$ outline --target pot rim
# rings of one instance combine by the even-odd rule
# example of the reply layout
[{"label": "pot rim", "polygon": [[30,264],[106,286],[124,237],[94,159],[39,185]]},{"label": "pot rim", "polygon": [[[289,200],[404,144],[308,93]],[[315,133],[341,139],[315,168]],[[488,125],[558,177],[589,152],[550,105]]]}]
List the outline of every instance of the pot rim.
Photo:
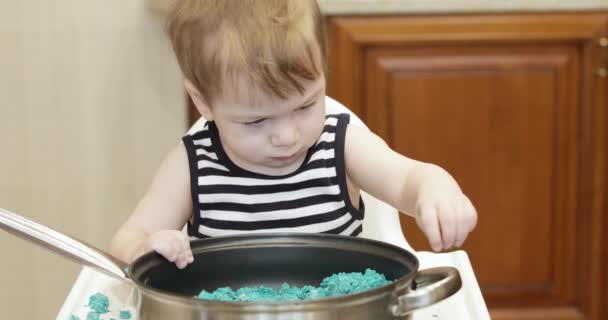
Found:
[{"label": "pot rim", "polygon": [[361,300],[369,300],[406,289],[409,285],[419,269],[419,261],[413,253],[405,249],[392,244],[371,239],[329,234],[281,232],[282,233],[262,233],[221,236],[203,239],[195,239],[190,241],[193,251],[196,251],[196,245],[203,242],[208,245],[216,243],[215,247],[205,248],[205,252],[237,247],[242,248],[243,244],[247,246],[276,246],[281,244],[286,245],[309,245],[315,243],[322,244],[325,240],[342,241],[352,244],[357,247],[362,245],[373,246],[381,246],[405,254],[406,258],[412,263],[412,270],[386,285],[365,291],[333,297],[305,300],[252,302],[238,301],[233,302],[205,300],[193,296],[169,292],[165,290],[153,288],[140,281],[133,273],[134,267],[153,256],[160,257],[158,253],[152,252],[145,254],[131,263],[127,271],[129,279],[144,293],[153,297],[177,303],[199,306],[214,309],[238,309],[243,311],[253,309],[260,311],[294,309],[308,309],[317,306],[326,308],[326,304],[339,305],[361,304]]}]

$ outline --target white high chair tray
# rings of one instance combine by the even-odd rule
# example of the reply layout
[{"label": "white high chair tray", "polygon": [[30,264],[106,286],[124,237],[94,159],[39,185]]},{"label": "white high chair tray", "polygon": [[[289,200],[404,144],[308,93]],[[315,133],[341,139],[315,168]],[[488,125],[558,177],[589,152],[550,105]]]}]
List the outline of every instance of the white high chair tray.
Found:
[{"label": "white high chair tray", "polygon": [[[440,319],[461,320],[489,320],[490,317],[467,255],[463,250],[454,252],[437,254],[428,252],[416,252],[420,262],[420,269],[424,269],[437,266],[454,266],[459,270],[463,283],[462,288],[459,292],[443,301],[425,309],[413,312],[413,320],[436,320]],[[110,303],[109,307],[110,313],[103,315],[103,319],[120,319],[119,314],[120,310],[129,310],[132,315],[131,320],[137,320],[135,308],[132,302],[134,286],[120,281],[88,267],[84,267],[78,277],[58,314],[56,319],[65,320],[74,315],[83,320],[87,319],[87,314],[90,310],[87,306],[89,297],[98,292],[108,296]]]}]

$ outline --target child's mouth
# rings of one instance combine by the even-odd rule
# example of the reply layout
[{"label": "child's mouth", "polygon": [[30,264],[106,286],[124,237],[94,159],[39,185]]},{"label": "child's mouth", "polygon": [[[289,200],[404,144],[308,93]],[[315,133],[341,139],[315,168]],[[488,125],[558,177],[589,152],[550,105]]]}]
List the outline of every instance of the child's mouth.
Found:
[{"label": "child's mouth", "polygon": [[300,153],[301,152],[297,152],[293,154],[288,156],[274,157],[272,157],[273,160],[285,162],[290,161],[296,160],[299,157]]}]

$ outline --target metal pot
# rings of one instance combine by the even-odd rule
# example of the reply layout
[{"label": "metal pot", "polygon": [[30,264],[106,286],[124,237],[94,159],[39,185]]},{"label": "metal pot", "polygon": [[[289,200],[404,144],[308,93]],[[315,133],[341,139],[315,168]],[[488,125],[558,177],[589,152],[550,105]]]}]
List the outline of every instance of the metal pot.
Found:
[{"label": "metal pot", "polygon": [[[46,247],[82,264],[94,267],[124,281],[129,281],[137,287],[135,298],[139,320],[304,320],[347,319],[351,320],[388,319],[410,319],[411,312],[433,304],[450,296],[460,289],[461,281],[457,269],[450,267],[434,268],[418,271],[418,260],[413,254],[401,248],[385,243],[361,238],[321,234],[286,233],[241,235],[190,241],[195,261],[182,271],[156,253],[146,254],[129,265],[112,257],[106,253],[6,210],[0,209],[0,228]],[[277,288],[284,282],[297,286],[308,285],[318,285],[325,276],[340,272],[361,272],[367,268],[372,268],[394,281],[389,285],[359,293],[308,301],[252,303],[248,302],[218,302],[193,298],[203,289],[212,291],[219,287],[229,286],[233,288],[263,285]]]}]

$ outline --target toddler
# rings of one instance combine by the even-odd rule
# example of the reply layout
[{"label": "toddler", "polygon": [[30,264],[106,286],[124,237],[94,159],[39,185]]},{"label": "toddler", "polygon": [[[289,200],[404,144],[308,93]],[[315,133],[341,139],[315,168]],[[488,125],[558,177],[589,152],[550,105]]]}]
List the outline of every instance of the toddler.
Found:
[{"label": "toddler", "polygon": [[[363,190],[414,218],[435,251],[461,246],[476,224],[477,216],[475,209],[453,178],[439,166],[410,159],[391,150],[383,140],[368,130],[349,124],[349,114],[325,115],[326,81],[326,47],[322,16],[315,0],[177,0],[168,20],[168,32],[184,78],[185,88],[197,109],[207,121],[202,130],[188,135],[164,159],[148,191],[112,240],[111,253],[129,263],[148,251],[156,251],[182,269],[194,260],[188,239],[256,232],[301,232],[328,233],[355,236],[361,233],[365,209],[359,193]],[[180,231],[187,224],[188,235]]]}]

